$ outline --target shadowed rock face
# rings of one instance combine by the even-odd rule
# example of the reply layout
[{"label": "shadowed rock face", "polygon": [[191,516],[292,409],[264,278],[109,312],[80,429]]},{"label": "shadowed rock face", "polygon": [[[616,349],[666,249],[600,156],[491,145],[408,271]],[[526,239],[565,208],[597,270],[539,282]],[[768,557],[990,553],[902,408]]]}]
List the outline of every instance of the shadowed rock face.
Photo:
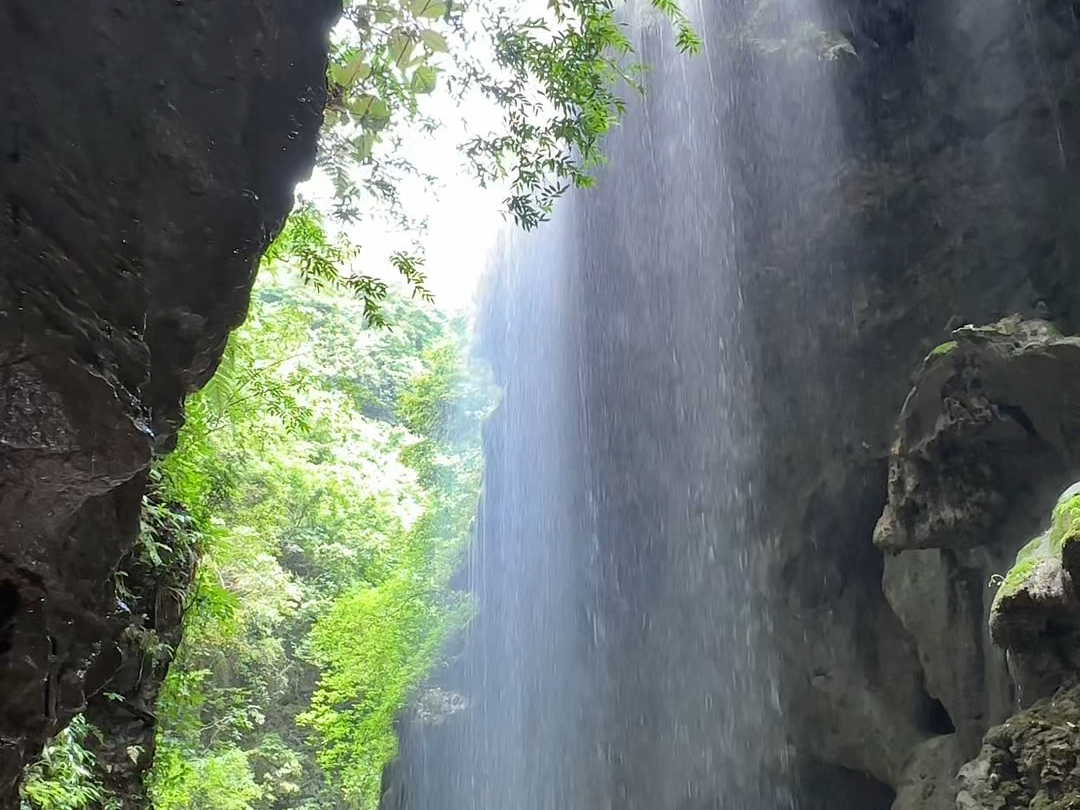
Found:
[{"label": "shadowed rock face", "polygon": [[[1072,474],[1077,455],[1080,339],[1063,336],[1047,322],[1013,317],[984,327],[965,326],[926,356],[901,412],[890,462],[888,502],[874,532],[875,543],[886,552],[883,586],[887,598],[916,644],[928,691],[940,700],[956,724],[957,734],[932,739],[920,751],[938,750],[928,758],[917,753],[908,767],[909,801],[898,801],[897,807],[950,807],[961,784],[960,807],[1027,807],[1060,757],[1053,749],[1061,740],[1045,738],[1043,719],[1058,710],[1053,705],[1016,718],[986,734],[982,752],[956,782],[957,762],[970,757],[987,726],[1011,713],[1015,694],[1025,706],[1052,693],[1077,670],[1075,654],[1080,608],[1063,552],[1076,536],[1077,486],[1056,497]],[[1000,794],[995,784],[1002,779],[1022,781]]]},{"label": "shadowed rock face", "polygon": [[[1079,451],[1075,380],[1080,367],[1080,340],[1062,336],[1046,322],[1010,319],[986,327],[965,327],[928,354],[902,410],[891,458],[887,504],[874,532],[875,543],[887,553],[883,581],[885,595],[917,645],[929,692],[942,701],[956,725],[964,745],[970,747],[993,721],[1007,714],[1013,697],[1005,673],[1003,656],[989,643],[991,639],[1000,647],[1032,646],[1010,640],[1021,635],[1023,605],[991,613],[994,575],[1006,571],[1018,548],[1041,528],[1056,496],[1069,481],[1071,461]],[[997,594],[998,603],[1018,602],[1005,586]],[[1058,553],[1056,580],[1060,585],[1062,566]],[[995,622],[999,612],[1010,620]]]},{"label": "shadowed rock face", "polygon": [[1080,367],[1080,339],[1063,337],[1046,322],[1012,319],[984,327],[965,327],[928,355],[916,383],[903,408],[889,476],[889,502],[875,530],[875,543],[885,550],[948,548],[959,551],[992,544],[1008,519],[1032,492],[1060,492],[1079,446],[1080,423],[1072,403],[1080,400],[1080,388],[1073,380]]},{"label": "shadowed rock face", "polygon": [[139,0],[64,0],[52,3],[8,0],[0,6],[0,798],[10,803],[21,768],[45,737],[61,728],[94,691],[104,689],[120,660],[110,576],[135,537],[146,469],[153,451],[170,448],[181,419],[182,399],[212,376],[230,330],[243,320],[258,259],[289,210],[293,185],[311,170],[325,93],[326,33],[339,9],[336,0],[240,0],[224,3],[184,0],[148,4]]},{"label": "shadowed rock face", "polygon": [[[754,184],[755,166],[768,164],[768,140],[751,153],[738,231],[762,236],[746,240],[742,303],[756,328],[753,385],[763,427],[762,484],[754,490],[774,544],[766,553],[773,578],[762,587],[773,607],[788,722],[798,752],[889,780],[911,807],[915,793],[906,789],[926,740],[956,730],[954,762],[975,756],[983,732],[1012,712],[1013,697],[1003,657],[991,646],[986,626],[991,574],[1005,572],[1070,477],[1052,434],[1031,437],[1009,407],[1020,403],[1005,391],[996,442],[1013,451],[1002,463],[1013,490],[978,492],[986,504],[950,501],[972,510],[968,535],[937,546],[916,541],[917,520],[897,545],[873,544],[874,525],[890,497],[887,466],[898,417],[924,357],[965,323],[987,324],[1019,311],[1029,318],[1046,312],[1066,330],[1075,330],[1078,295],[1072,218],[1078,197],[1075,74],[1080,28],[1071,14],[1056,3],[848,2],[859,59],[840,62],[835,83],[848,151],[842,172],[800,187],[801,217],[775,217]],[[1005,514],[1017,528],[998,546],[978,530]],[[823,281],[810,291],[797,280],[815,272]],[[961,455],[940,454],[932,461],[967,465]],[[919,692],[940,702],[929,714]]]}]

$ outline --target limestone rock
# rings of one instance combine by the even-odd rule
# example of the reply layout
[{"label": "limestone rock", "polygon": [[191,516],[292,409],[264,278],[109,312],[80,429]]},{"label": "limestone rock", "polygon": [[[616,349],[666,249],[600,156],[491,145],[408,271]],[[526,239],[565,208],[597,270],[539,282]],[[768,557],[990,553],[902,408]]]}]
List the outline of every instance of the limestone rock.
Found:
[{"label": "limestone rock", "polygon": [[886,555],[882,583],[885,594],[904,626],[917,642],[918,654],[925,676],[926,691],[945,707],[957,733],[956,743],[970,756],[974,754],[985,731],[995,718],[1003,718],[1012,711],[1012,702],[1007,677],[1002,670],[1002,657],[992,647],[984,616],[983,598],[987,590],[986,576],[981,568],[949,549],[920,549]]},{"label": "limestone rock", "polygon": [[1065,562],[1075,563],[1077,519],[1080,515],[1080,486],[1074,485],[1062,495],[1053,511],[1050,527],[1022,548],[1013,566],[1003,578],[990,611],[989,627],[994,643],[1009,652],[1010,669],[1021,690],[1021,698],[1025,702],[1051,694],[1066,678],[1080,670],[1080,604],[1072,571],[1066,569]]},{"label": "limestone rock", "polygon": [[[1035,534],[1067,479],[1070,460],[1080,449],[1080,414],[1068,403],[1080,400],[1080,339],[1062,336],[1050,323],[1012,317],[984,327],[965,326],[926,357],[902,409],[890,460],[887,504],[875,528],[874,542],[887,553],[882,583],[887,599],[916,643],[928,691],[945,705],[967,755],[973,754],[985,729],[1009,714],[1015,700],[1004,656],[994,648],[986,624],[994,591],[990,582],[1009,566],[1022,538]],[[1040,611],[1052,601],[1073,599],[1063,585],[1060,560],[1053,570],[1040,567]],[[999,628],[995,618],[989,625],[996,634],[1023,633],[1021,617],[1032,614],[1018,603],[1013,626]],[[1010,660],[1015,679],[1022,670],[1047,670],[1033,655]],[[1046,693],[1031,672],[1020,678],[1030,697]],[[1059,677],[1047,680],[1052,687],[1061,683]]]},{"label": "limestone rock", "polygon": [[1003,649],[1028,650],[1038,647],[1056,620],[1066,619],[1077,612],[1080,606],[1075,597],[1071,582],[1062,565],[1060,548],[1055,548],[1048,532],[1033,539],[1018,552],[1015,564],[1005,577],[997,592],[991,611],[989,626],[994,642]]},{"label": "limestone rock", "polygon": [[1049,323],[1011,318],[986,327],[964,327],[954,332],[954,340],[929,354],[900,414],[898,439],[892,450],[888,488],[889,502],[875,530],[875,544],[884,549],[946,548],[963,549],[993,544],[996,532],[1017,503],[1033,491],[1062,486],[1069,458],[1080,449],[1080,414],[1067,405],[1080,399],[1080,338],[1061,336]]},{"label": "limestone rock", "polygon": [[792,684],[787,718],[796,748],[823,762],[868,775],[894,789],[901,783],[911,750],[928,738],[947,730],[940,727],[940,709],[928,697],[913,642],[881,593],[881,559],[868,540],[881,509],[881,495],[851,496],[862,491],[862,481],[884,478],[884,465],[873,465],[827,481],[813,493],[797,533],[803,544],[782,540],[766,552],[773,558],[787,555],[777,583],[763,586],[784,593],[786,610],[776,612],[775,637],[785,656],[782,666],[793,671],[800,665],[807,671],[806,678]]},{"label": "limestone rock", "polygon": [[963,762],[959,740],[953,735],[944,735],[927,740],[916,749],[905,771],[904,777],[891,810],[953,810],[957,793],[957,773]]},{"label": "limestone rock", "polygon": [[956,804],[957,810],[1071,810],[1080,805],[1080,688],[1072,686],[1020,713],[987,733],[979,756],[960,770],[960,790]]}]

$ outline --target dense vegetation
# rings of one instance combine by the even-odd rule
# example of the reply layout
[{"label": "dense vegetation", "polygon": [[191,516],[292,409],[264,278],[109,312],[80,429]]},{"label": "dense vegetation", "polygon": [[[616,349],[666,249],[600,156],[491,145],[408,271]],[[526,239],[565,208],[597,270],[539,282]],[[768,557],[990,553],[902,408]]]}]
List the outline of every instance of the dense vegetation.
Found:
[{"label": "dense vegetation", "polygon": [[[479,421],[492,399],[466,369],[464,324],[413,300],[391,296],[383,304],[395,321],[393,331],[365,328],[361,300],[313,291],[286,272],[263,272],[248,322],[233,338],[219,374],[188,406],[188,422],[177,450],[158,466],[157,499],[186,506],[187,536],[197,543],[202,563],[189,600],[184,640],[177,651],[156,710],[161,729],[149,788],[157,810],[372,807],[377,800],[381,768],[395,751],[394,719],[436,662],[445,636],[468,620],[469,600],[447,588],[469,530],[480,481]],[[88,754],[79,743],[92,731],[81,720],[60,736],[26,787],[28,802],[41,808],[84,807],[99,799]]]},{"label": "dense vegetation", "polygon": [[371,807],[377,800],[381,767],[394,753],[393,719],[434,664],[445,635],[468,617],[468,600],[446,588],[467,535],[480,480],[479,422],[487,401],[464,370],[464,327],[408,300],[390,299],[396,328],[391,332],[364,329],[362,302],[321,294],[265,273],[250,319],[231,345],[226,367],[192,403],[182,445],[163,465],[164,481],[180,502],[204,506],[193,514],[203,534],[202,567],[185,637],[158,705],[163,732],[151,783],[152,798],[158,810],[264,807]]},{"label": "dense vegetation", "polygon": [[[407,228],[420,225],[400,205],[398,186],[414,169],[397,151],[403,132],[422,130],[438,136],[439,122],[425,115],[423,99],[440,86],[453,97],[484,96],[502,112],[502,129],[472,132],[461,151],[480,183],[507,188],[506,211],[521,227],[536,227],[567,187],[591,185],[591,170],[602,161],[600,142],[624,111],[622,87],[634,87],[639,70],[613,0],[565,0],[505,5],[495,0],[347,0],[343,22],[335,29],[328,80],[330,98],[318,165],[335,189],[330,232],[312,203],[301,201],[266,258],[248,322],[232,337],[216,377],[189,401],[177,451],[154,464],[137,549],[113,583],[121,609],[138,602],[136,579],[148,572],[185,607],[183,642],[175,647],[134,619],[124,640],[167,676],[155,706],[156,752],[145,782],[156,810],[319,810],[375,807],[382,768],[395,752],[394,720],[422,691],[423,679],[438,665],[447,637],[470,618],[470,600],[449,584],[468,538],[480,481],[479,423],[493,396],[467,361],[465,325],[431,307],[419,252],[393,254],[390,260],[407,285],[402,295],[377,272],[357,271],[358,251],[346,238],[350,220],[389,215]],[[96,760],[93,741],[108,733],[80,717],[56,737],[27,776],[22,798],[26,810],[76,810],[123,806],[105,787],[111,765]],[[679,48],[693,52],[700,44],[674,0],[651,0],[654,8],[673,23]],[[426,714],[447,709],[446,695],[416,702]],[[125,752],[133,763],[150,764],[147,752],[134,745]]]}]

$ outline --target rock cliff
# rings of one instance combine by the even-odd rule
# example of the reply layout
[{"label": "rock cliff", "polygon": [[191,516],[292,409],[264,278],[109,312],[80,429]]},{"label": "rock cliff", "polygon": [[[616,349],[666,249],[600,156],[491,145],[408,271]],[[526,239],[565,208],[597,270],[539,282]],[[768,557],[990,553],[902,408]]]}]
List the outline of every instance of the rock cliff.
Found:
[{"label": "rock cliff", "polygon": [[[775,541],[765,556],[769,576],[761,591],[776,623],[786,704],[797,755],[811,773],[824,763],[871,774],[897,792],[896,808],[953,808],[958,766],[977,754],[983,733],[1015,711],[1015,692],[1003,654],[992,646],[987,623],[998,575],[1006,573],[1020,547],[1042,528],[1057,496],[1075,477],[1070,346],[1044,323],[997,322],[1014,314],[1054,321],[1066,335],[1078,327],[1073,212],[1078,200],[1076,78],[1080,30],[1071,14],[1053,2],[994,3],[845,3],[860,58],[842,63],[836,90],[849,156],[841,173],[803,191],[807,211],[802,217],[765,219],[756,227],[772,234],[771,249],[745,252],[750,278],[744,287],[759,336],[757,398],[765,418],[763,504],[776,504],[762,520]],[[812,293],[789,282],[808,266],[833,268],[829,282]]]},{"label": "rock cliff", "polygon": [[0,5],[0,461],[0,806],[12,806],[20,769],[42,744],[125,668],[120,637],[127,623],[118,616],[111,578],[135,539],[150,456],[168,449],[182,420],[182,399],[211,377],[230,330],[243,320],[258,259],[290,208],[294,185],[312,169],[325,92],[326,35],[339,9],[333,0],[245,0],[223,3],[182,0],[149,4],[138,0],[64,0],[52,3],[11,0]]}]

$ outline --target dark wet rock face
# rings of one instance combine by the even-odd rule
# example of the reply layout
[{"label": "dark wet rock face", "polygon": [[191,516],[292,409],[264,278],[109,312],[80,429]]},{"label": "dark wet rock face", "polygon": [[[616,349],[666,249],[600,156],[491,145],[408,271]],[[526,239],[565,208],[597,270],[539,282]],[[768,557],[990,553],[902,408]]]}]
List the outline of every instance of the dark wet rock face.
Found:
[{"label": "dark wet rock face", "polygon": [[196,567],[196,539],[186,530],[188,516],[179,505],[161,503],[158,493],[151,489],[144,501],[143,518],[160,546],[160,564],[152,564],[136,547],[119,562],[116,608],[110,615],[106,635],[117,642],[103,648],[86,673],[84,691],[87,696],[85,716],[97,733],[88,735],[84,743],[94,755],[97,779],[118,810],[143,810],[151,805],[143,778],[153,762],[157,738],[156,702],[174,654],[182,639],[184,607],[189,604]]},{"label": "dark wet rock face", "polygon": [[954,810],[957,790],[957,773],[963,761],[959,739],[954,735],[942,735],[928,740],[916,749],[907,765],[904,779],[900,787],[892,810]]},{"label": "dark wet rock face", "polygon": [[[762,487],[756,490],[774,546],[766,553],[774,578],[763,585],[775,625],[788,716],[798,755],[817,756],[892,783],[905,807],[920,806],[907,786],[924,769],[917,754],[932,740],[954,735],[955,763],[973,757],[986,730],[1013,712],[1015,694],[1003,653],[993,647],[987,628],[993,576],[1007,572],[1018,549],[1038,530],[1070,476],[1073,458],[1071,361],[1039,349],[991,357],[976,333],[954,337],[952,332],[967,323],[990,324],[1014,313],[1052,318],[1066,332],[1075,329],[1078,301],[1074,214],[1078,193],[1076,67],[1080,25],[1057,3],[963,2],[872,3],[851,1],[836,16],[859,50],[859,58],[840,62],[835,78],[846,148],[842,171],[801,187],[802,217],[769,216],[770,207],[748,191],[742,226],[768,236],[745,246],[744,306],[756,324],[755,389],[763,420]],[[942,790],[927,788],[926,806],[948,806],[948,779]],[[818,282],[811,290],[796,280],[812,274]],[[888,510],[873,545],[875,522]],[[956,358],[944,344],[959,341]]]},{"label": "dark wet rock face", "polygon": [[[911,800],[896,807],[950,807],[959,784],[965,785],[958,807],[1067,807],[1068,795],[1043,786],[1062,754],[1049,749],[1062,741],[1045,737],[1044,707],[987,732],[980,757],[963,769],[961,783],[955,781],[956,764],[967,758],[989,724],[1009,715],[1017,698],[1023,706],[1050,695],[1077,672],[1080,607],[1069,566],[1080,506],[1075,485],[1061,494],[1077,454],[1080,339],[1063,336],[1048,322],[1014,317],[984,327],[962,327],[926,357],[900,414],[897,439],[891,454],[887,502],[873,538],[886,553],[883,592],[917,646],[928,692],[938,698],[956,723],[957,733],[926,744],[949,747],[928,759],[917,752],[908,768],[909,776],[922,771]],[[1032,717],[1043,724],[1031,733]]]},{"label": "dark wet rock face", "polygon": [[1072,380],[1080,369],[1080,339],[1063,337],[1048,322],[1011,320],[988,326],[962,328],[927,356],[917,381],[902,410],[889,474],[889,502],[875,532],[875,544],[888,551],[925,548],[947,548],[959,551],[993,544],[1001,533],[1014,543],[1009,521],[1020,510],[1038,510],[1039,499],[1067,484],[1069,463],[1080,448],[1080,418],[1069,403],[1077,401],[1080,389]]},{"label": "dark wet rock face", "polygon": [[[111,575],[133,542],[150,454],[171,445],[180,422],[182,399],[212,375],[229,331],[243,320],[258,258],[290,208],[292,187],[311,169],[324,96],[325,37],[336,11],[333,0],[246,0],[229,3],[176,2],[147,4],[138,0],[44,3],[12,0],[0,6],[0,379],[0,795],[9,799],[25,759],[88,701],[88,675],[118,654]],[[112,675],[97,673],[97,687]]]}]

